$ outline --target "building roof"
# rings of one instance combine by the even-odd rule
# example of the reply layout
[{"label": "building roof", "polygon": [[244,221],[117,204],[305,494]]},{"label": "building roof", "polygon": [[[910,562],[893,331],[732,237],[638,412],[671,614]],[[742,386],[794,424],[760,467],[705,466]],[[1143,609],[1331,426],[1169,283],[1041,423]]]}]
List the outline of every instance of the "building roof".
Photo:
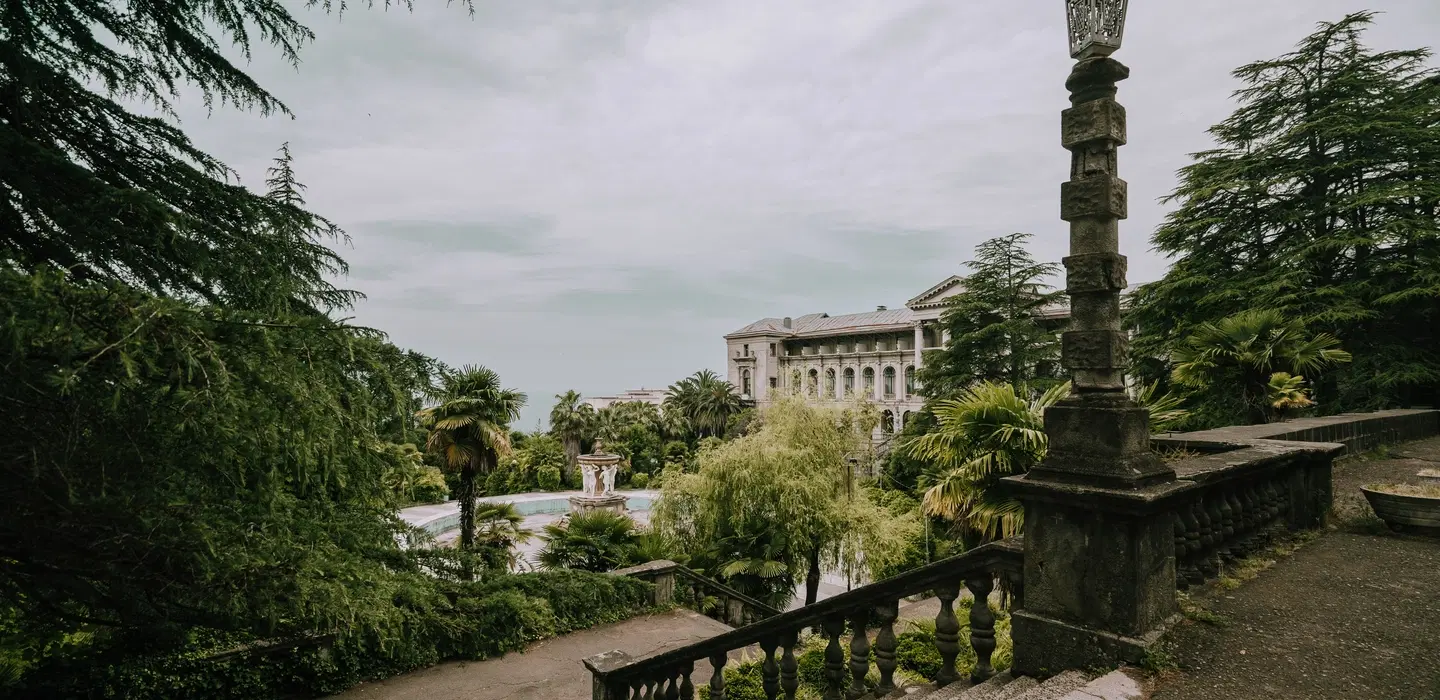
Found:
[{"label": "building roof", "polygon": [[[965,279],[959,275],[952,275],[908,301],[905,307],[834,316],[824,313],[812,313],[792,319],[769,317],[756,321],[726,335],[726,339],[756,336],[775,336],[789,338],[834,336],[855,333],[880,332],[891,330],[900,330],[911,325],[915,317],[914,310],[944,305]],[[1068,301],[1042,309],[1037,316],[1047,319],[1059,319],[1069,316]],[[1128,304],[1128,298],[1138,285],[1132,285],[1122,292],[1122,304]]]}]

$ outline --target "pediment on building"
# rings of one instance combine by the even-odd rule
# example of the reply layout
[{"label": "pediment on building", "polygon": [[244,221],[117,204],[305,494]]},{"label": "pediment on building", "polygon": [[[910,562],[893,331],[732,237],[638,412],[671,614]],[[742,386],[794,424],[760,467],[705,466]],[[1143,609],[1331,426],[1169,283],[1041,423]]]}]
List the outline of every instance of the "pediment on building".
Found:
[{"label": "pediment on building", "polygon": [[906,306],[913,309],[926,307],[943,303],[948,298],[963,290],[963,277],[959,275],[951,275],[951,276],[908,301]]}]

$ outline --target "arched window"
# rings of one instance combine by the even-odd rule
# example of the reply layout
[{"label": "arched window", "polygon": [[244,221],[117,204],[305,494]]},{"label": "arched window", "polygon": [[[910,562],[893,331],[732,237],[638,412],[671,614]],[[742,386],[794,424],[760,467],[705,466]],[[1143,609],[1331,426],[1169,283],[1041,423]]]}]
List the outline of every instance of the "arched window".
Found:
[{"label": "arched window", "polygon": [[813,397],[817,394],[818,384],[818,371],[815,369],[810,369],[808,373],[806,388],[807,395]]},{"label": "arched window", "polygon": [[891,399],[895,398],[896,384],[896,369],[892,366],[886,366],[883,371],[883,388],[884,398]]},{"label": "arched window", "polygon": [[915,378],[916,372],[915,367],[913,365],[905,367],[905,393],[907,397],[914,395],[916,390]]},{"label": "arched window", "polygon": [[873,398],[875,389],[875,371],[873,367],[866,367],[863,371],[863,387],[867,398]]},{"label": "arched window", "polygon": [[853,394],[855,389],[855,372],[854,368],[845,368],[843,372],[843,396],[847,398]]},{"label": "arched window", "polygon": [[752,379],[750,370],[747,369],[742,371],[742,395],[747,397],[752,394],[751,387],[752,387],[751,383]]},{"label": "arched window", "polygon": [[895,420],[894,413],[889,410],[884,410],[881,415],[881,429],[886,434],[893,434],[895,430]]},{"label": "arched window", "polygon": [[802,372],[798,369],[793,369],[790,374],[790,380],[788,390],[792,395],[800,393],[802,380]]},{"label": "arched window", "polygon": [[912,413],[911,411],[904,411],[901,417],[901,427],[902,429],[910,424]]},{"label": "arched window", "polygon": [[836,373],[834,368],[828,368],[826,373],[825,396],[829,398],[840,398],[836,392],[837,388],[836,383]]}]

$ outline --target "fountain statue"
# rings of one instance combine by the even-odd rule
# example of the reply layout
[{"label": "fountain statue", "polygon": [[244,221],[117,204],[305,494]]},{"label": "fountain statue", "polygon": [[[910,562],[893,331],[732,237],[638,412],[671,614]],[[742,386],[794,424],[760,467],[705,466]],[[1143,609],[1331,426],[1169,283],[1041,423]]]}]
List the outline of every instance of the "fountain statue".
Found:
[{"label": "fountain statue", "polygon": [[605,453],[601,441],[597,440],[594,445],[590,454],[578,456],[579,469],[582,477],[582,493],[569,497],[571,513],[582,513],[598,510],[608,510],[622,514],[626,513],[626,496],[614,492],[615,479],[621,459],[620,455]]}]

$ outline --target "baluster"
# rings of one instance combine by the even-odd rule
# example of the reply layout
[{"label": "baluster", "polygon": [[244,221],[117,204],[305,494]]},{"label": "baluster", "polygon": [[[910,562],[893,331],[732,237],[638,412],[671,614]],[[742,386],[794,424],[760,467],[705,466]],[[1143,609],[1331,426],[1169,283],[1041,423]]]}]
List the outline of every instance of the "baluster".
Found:
[{"label": "baluster", "polygon": [[1213,491],[1204,496],[1201,506],[1201,513],[1204,517],[1203,524],[1203,536],[1204,548],[1201,561],[1201,568],[1207,579],[1219,574],[1219,562],[1218,551],[1220,542],[1223,537],[1221,517],[1219,512],[1218,500]]},{"label": "baluster", "polygon": [[947,584],[935,591],[937,597],[940,601],[941,608],[936,618],[936,646],[942,657],[942,667],[937,674],[935,680],[937,687],[942,687],[956,680],[958,676],[955,665],[959,651],[958,634],[960,625],[953,609],[953,603],[958,595],[958,585]]},{"label": "baluster", "polygon": [[1265,482],[1265,490],[1267,501],[1267,527],[1270,532],[1270,536],[1273,537],[1278,524],[1281,513],[1281,499],[1276,479],[1273,477]]},{"label": "baluster", "polygon": [[1234,523],[1234,511],[1225,493],[1217,489],[1215,496],[1219,518],[1219,537],[1217,543],[1217,552],[1220,556],[1222,562],[1228,558],[1228,547],[1235,532]]},{"label": "baluster", "polygon": [[840,640],[845,626],[843,618],[833,618],[824,622],[823,630],[829,641],[824,653],[825,663],[825,670],[828,683],[823,696],[826,700],[838,700],[842,698],[845,685],[845,657]]},{"label": "baluster", "polygon": [[656,693],[657,687],[657,682],[652,679],[646,679],[643,690],[643,700],[659,700]]},{"label": "baluster", "polygon": [[778,645],[775,637],[769,637],[759,642],[765,656],[762,666],[762,683],[767,700],[776,700],[780,690],[780,670],[775,657],[775,653]]},{"label": "baluster", "polygon": [[1200,502],[1197,498],[1182,506],[1181,517],[1185,525],[1185,564],[1184,573],[1187,586],[1196,586],[1202,583],[1204,579],[1201,557],[1203,549],[1203,526],[1201,520],[1204,514]]},{"label": "baluster", "polygon": [[663,674],[656,683],[655,696],[656,700],[675,700],[674,696],[678,694],[674,690],[674,680],[670,669],[662,671]]},{"label": "baluster", "polygon": [[1007,610],[1011,611],[1023,609],[1024,605],[1024,575],[1023,568],[1006,571],[1004,575],[1009,588],[1009,598]]},{"label": "baluster", "polygon": [[1243,546],[1243,505],[1239,500],[1236,487],[1232,485],[1226,491],[1225,495],[1226,501],[1229,505],[1232,513],[1232,523],[1233,531],[1226,544],[1227,557],[1232,561],[1243,558],[1245,554]]},{"label": "baluster", "polygon": [[965,581],[966,588],[973,594],[973,603],[971,607],[969,618],[971,632],[970,641],[976,653],[976,661],[971,674],[972,683],[980,683],[993,676],[995,672],[991,664],[991,657],[996,646],[994,627],[995,618],[989,607],[989,596],[993,588],[993,578],[989,572]]},{"label": "baluster", "polygon": [[628,697],[632,700],[644,700],[645,694],[645,681],[639,677],[631,681],[631,691]]},{"label": "baluster", "polygon": [[695,689],[691,679],[691,675],[694,670],[694,662],[687,662],[681,666],[680,670],[682,679],[679,688],[679,700],[695,700]]},{"label": "baluster", "polygon": [[848,700],[858,700],[866,694],[865,679],[869,671],[869,662],[870,645],[867,632],[868,610],[862,608],[854,613],[851,618],[852,636],[850,644],[850,658],[849,662],[852,680],[847,694]]},{"label": "baluster", "polygon": [[789,632],[782,642],[782,656],[780,666],[780,681],[786,700],[794,700],[799,684],[797,671],[798,666],[794,653],[794,648],[797,644],[797,636],[796,632]]},{"label": "baluster", "polygon": [[1190,584],[1186,572],[1188,561],[1186,554],[1186,527],[1181,513],[1177,512],[1173,518],[1172,531],[1172,536],[1174,543],[1174,565],[1176,580],[1176,587],[1180,590],[1187,590]]},{"label": "baluster", "polygon": [[896,658],[897,641],[893,627],[898,615],[898,601],[892,601],[876,607],[874,611],[879,627],[874,647],[877,667],[879,671],[880,679],[875,691],[875,697],[883,698],[895,690],[893,675],[897,665]]},{"label": "baluster", "polygon": [[1259,491],[1259,483],[1254,481],[1247,483],[1244,491],[1249,515],[1248,529],[1249,533],[1248,543],[1250,552],[1253,553],[1259,550],[1263,544],[1263,525],[1265,521],[1265,512],[1262,498]]},{"label": "baluster", "polygon": [[724,669],[728,661],[728,655],[722,652],[713,655],[709,657],[709,661],[712,667],[712,674],[709,681],[710,695],[710,700],[725,700],[725,691]]}]

